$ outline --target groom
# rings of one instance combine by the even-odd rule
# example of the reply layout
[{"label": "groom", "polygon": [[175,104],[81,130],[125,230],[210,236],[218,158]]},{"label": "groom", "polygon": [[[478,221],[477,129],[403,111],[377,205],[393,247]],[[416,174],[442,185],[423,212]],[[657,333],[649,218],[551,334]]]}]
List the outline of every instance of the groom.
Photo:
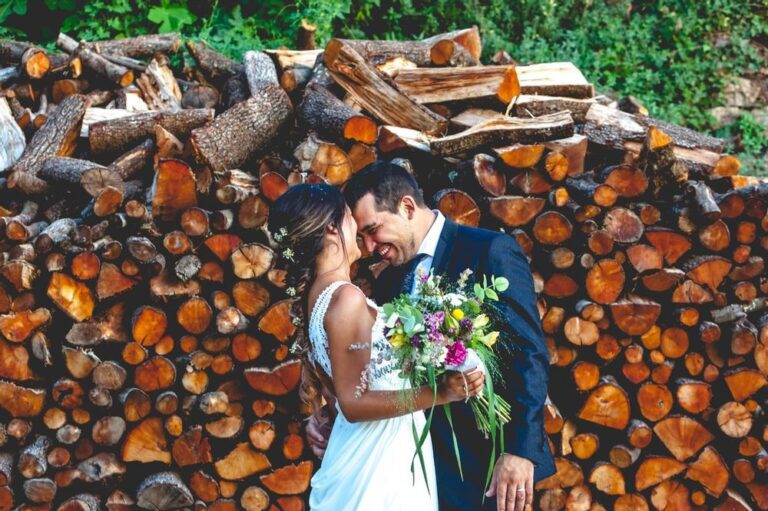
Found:
[{"label": "groom", "polygon": [[[442,511],[467,511],[482,510],[522,511],[525,505],[532,504],[534,483],[555,473],[555,467],[543,427],[543,410],[549,377],[549,356],[543,338],[528,261],[515,240],[503,233],[461,226],[427,207],[414,177],[403,168],[388,162],[377,161],[356,174],[346,186],[345,195],[367,249],[380,255],[389,265],[374,282],[374,292],[377,302],[382,305],[404,292],[413,292],[416,270],[434,270],[435,275],[444,274],[451,280],[457,280],[461,272],[468,268],[474,271],[470,281],[483,275],[508,278],[510,286],[500,297],[502,313],[517,350],[498,349],[505,384],[495,390],[510,403],[512,420],[505,427],[505,451],[496,462],[485,505],[481,506],[491,445],[478,430],[470,405],[455,403],[451,407],[454,429],[458,439],[464,477],[462,481],[455,458],[451,430],[442,407],[436,408],[431,430],[437,477],[437,490]],[[325,443],[315,416],[306,429],[315,453],[321,453]]]}]

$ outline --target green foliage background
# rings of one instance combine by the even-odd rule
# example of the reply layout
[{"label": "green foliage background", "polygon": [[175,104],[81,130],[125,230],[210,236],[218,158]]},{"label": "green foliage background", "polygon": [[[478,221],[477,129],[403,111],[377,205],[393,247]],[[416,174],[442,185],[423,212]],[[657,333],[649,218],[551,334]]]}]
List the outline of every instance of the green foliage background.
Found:
[{"label": "green foliage background", "polygon": [[[300,19],[306,18],[318,25],[318,44],[335,35],[364,38],[409,39],[477,24],[483,36],[485,63],[497,49],[504,49],[515,59],[524,63],[571,59],[601,91],[617,95],[634,95],[650,109],[651,115],[704,131],[712,131],[714,121],[707,112],[722,103],[722,90],[729,79],[768,68],[768,0],[309,0],[289,1],[267,0],[180,0],[0,0],[0,37],[31,40],[51,46],[60,29],[79,39],[92,40],[167,31],[180,31],[187,37],[204,39],[225,53],[238,59],[243,50],[292,45]],[[734,123],[715,132],[731,140],[731,151],[741,156],[747,174],[767,175],[768,135],[750,114],[744,114]]]}]

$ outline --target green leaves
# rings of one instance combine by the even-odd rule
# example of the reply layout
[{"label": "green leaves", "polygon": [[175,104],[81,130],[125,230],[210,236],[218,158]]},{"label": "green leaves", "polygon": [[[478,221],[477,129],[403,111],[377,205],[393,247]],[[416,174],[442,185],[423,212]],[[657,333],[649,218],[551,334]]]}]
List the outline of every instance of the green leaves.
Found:
[{"label": "green leaves", "polygon": [[482,286],[479,282],[474,284],[473,291],[478,300],[482,302],[487,298],[493,300],[498,301],[499,297],[498,293],[502,293],[508,289],[509,285],[508,279],[501,277],[491,277],[491,282],[489,286],[488,279],[484,274]]},{"label": "green leaves", "polygon": [[165,0],[163,0],[162,5],[158,7],[153,7],[148,14],[148,19],[154,23],[160,25],[158,29],[160,33],[179,31],[186,25],[192,25],[197,19],[195,15],[190,12],[186,6],[172,5]]},{"label": "green leaves", "polygon": [[0,22],[5,21],[9,16],[14,15],[22,15],[26,14],[27,10],[27,0],[4,0],[0,4]]}]

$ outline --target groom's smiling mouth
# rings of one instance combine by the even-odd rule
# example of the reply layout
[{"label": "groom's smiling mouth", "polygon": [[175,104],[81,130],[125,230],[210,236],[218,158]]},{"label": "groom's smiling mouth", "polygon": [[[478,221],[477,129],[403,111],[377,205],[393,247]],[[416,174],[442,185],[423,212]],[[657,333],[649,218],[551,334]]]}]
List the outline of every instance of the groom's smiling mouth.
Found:
[{"label": "groom's smiling mouth", "polygon": [[387,244],[381,247],[378,251],[379,254],[382,258],[387,259],[389,254],[390,254],[392,247],[391,245]]}]

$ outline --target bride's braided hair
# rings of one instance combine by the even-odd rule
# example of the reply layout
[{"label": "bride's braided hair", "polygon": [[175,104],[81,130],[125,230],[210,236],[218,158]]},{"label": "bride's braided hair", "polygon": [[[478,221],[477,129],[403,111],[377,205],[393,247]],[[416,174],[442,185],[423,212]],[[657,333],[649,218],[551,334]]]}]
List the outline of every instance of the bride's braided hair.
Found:
[{"label": "bride's braided hair", "polygon": [[[299,391],[301,399],[315,410],[322,405],[322,383],[313,365],[308,359],[310,344],[308,334],[309,313],[308,308],[308,293],[310,285],[315,279],[315,259],[322,249],[325,230],[329,225],[334,226],[340,233],[346,210],[346,204],[343,196],[339,189],[333,186],[324,184],[300,184],[291,187],[270,206],[268,229],[279,246],[282,257],[287,260],[286,286],[295,297],[292,308],[292,319],[301,325],[296,335],[294,350],[301,358],[303,367],[301,385]],[[343,250],[346,250],[343,239],[340,235]]]}]

